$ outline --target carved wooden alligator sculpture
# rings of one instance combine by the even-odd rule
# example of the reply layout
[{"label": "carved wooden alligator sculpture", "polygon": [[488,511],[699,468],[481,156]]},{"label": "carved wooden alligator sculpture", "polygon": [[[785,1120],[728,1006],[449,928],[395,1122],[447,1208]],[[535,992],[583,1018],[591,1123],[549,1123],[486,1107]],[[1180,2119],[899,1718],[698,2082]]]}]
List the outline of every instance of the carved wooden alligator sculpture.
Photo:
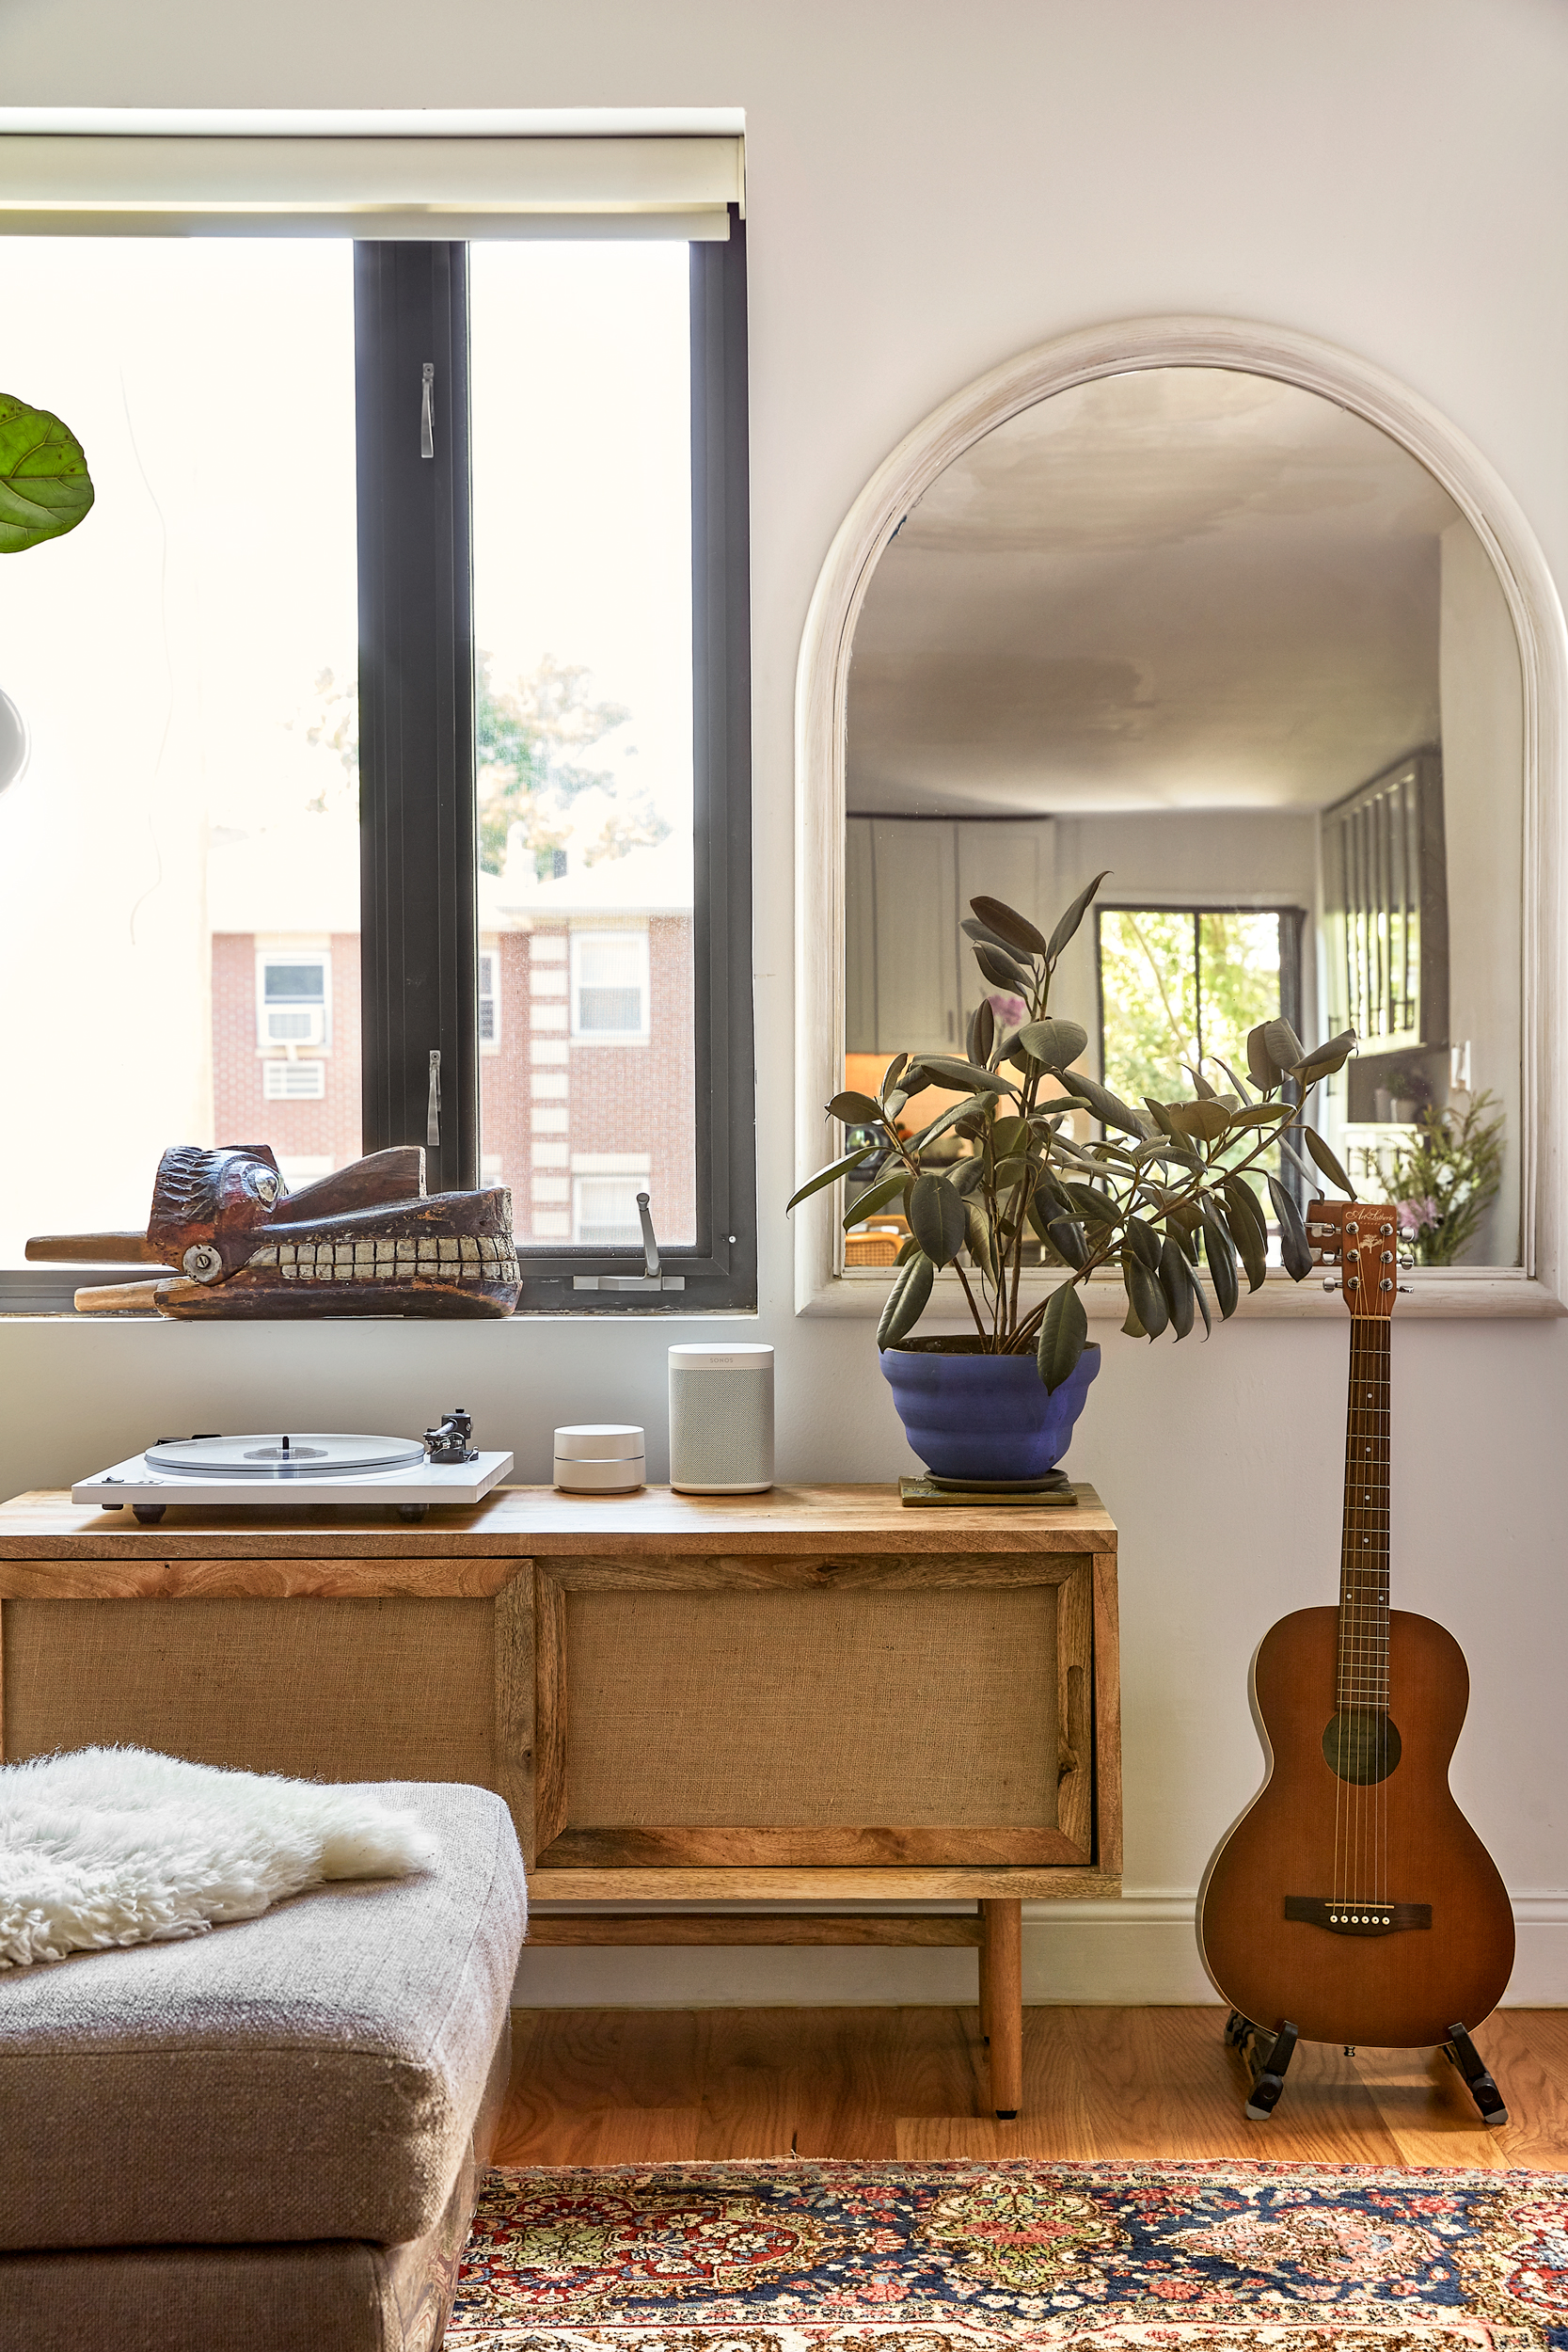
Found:
[{"label": "carved wooden alligator sculpture", "polygon": [[291,1195],[269,1147],[175,1147],[165,1152],[159,1166],[147,1232],[37,1236],[25,1246],[29,1262],[140,1263],[163,1269],[154,1279],[76,1290],[79,1311],[156,1311],[181,1319],[364,1315],[495,1316],[513,1312],[520,1285],[506,1188],[427,1195],[422,1148],[398,1147],[361,1158]]}]

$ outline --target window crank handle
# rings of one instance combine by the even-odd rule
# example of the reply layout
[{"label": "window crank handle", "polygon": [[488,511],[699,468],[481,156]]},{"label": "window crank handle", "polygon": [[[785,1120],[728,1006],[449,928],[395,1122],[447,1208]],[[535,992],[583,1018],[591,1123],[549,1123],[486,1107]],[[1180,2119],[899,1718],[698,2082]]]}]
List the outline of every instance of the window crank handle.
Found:
[{"label": "window crank handle", "polygon": [[439,1050],[430,1050],[429,1055],[429,1073],[426,1142],[427,1148],[437,1148],[440,1142],[440,1070],[441,1055]]}]

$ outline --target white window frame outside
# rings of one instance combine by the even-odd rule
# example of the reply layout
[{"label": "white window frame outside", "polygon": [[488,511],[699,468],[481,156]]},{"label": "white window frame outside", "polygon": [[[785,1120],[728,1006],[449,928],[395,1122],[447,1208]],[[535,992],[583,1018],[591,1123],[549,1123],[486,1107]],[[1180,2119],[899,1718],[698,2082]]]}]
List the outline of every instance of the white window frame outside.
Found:
[{"label": "white window frame outside", "polygon": [[[325,1060],[317,1053],[302,1057],[273,1054],[262,1059],[263,1100],[269,1103],[311,1103],[324,1101],[325,1097]],[[304,1088],[290,1082],[293,1073],[314,1073],[314,1084]]]},{"label": "white window frame outside", "polygon": [[641,1226],[635,1204],[636,1193],[650,1189],[647,1172],[622,1172],[575,1173],[572,1180],[572,1239],[578,1246],[607,1247],[610,1245],[597,1243],[590,1245],[583,1242],[584,1208],[585,1194],[594,1188],[613,1185],[626,1187],[632,1205],[631,1216],[627,1222],[628,1236],[635,1229],[637,1239],[641,1239]]},{"label": "white window frame outside", "polygon": [[[603,926],[572,930],[570,941],[570,1034],[573,1046],[646,1045],[651,1037],[651,964],[649,932],[646,925],[618,927]],[[641,1025],[620,1030],[584,1029],[580,1022],[581,960],[583,947],[607,941],[638,943],[640,953],[639,991],[641,1005]]]}]

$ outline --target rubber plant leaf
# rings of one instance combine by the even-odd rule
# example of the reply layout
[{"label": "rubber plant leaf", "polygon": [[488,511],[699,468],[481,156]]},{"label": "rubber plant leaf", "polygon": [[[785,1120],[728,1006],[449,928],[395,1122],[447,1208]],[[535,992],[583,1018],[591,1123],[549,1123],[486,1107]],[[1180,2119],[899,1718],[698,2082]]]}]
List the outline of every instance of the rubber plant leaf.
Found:
[{"label": "rubber plant leaf", "polygon": [[1284,1184],[1271,1173],[1267,1181],[1280,1227],[1282,1263],[1293,1281],[1302,1281],[1312,1270],[1312,1252],[1299,1207]]},{"label": "rubber plant leaf", "polygon": [[1315,1083],[1321,1077],[1338,1071],[1354,1049],[1357,1041],[1355,1031],[1352,1029],[1338,1034],[1311,1051],[1304,1059],[1299,1073],[1306,1084]]},{"label": "rubber plant leaf", "polygon": [[1069,1020],[1049,1018],[1025,1025],[1019,1032],[1019,1041],[1027,1054],[1050,1070],[1062,1073],[1085,1051],[1087,1041],[1087,1033],[1080,1025]]},{"label": "rubber plant leaf", "polygon": [[1249,1293],[1261,1288],[1266,1279],[1267,1228],[1256,1193],[1241,1175],[1227,1176],[1222,1186],[1230,1232],[1247,1275]]},{"label": "rubber plant leaf", "polygon": [[863,1125],[879,1123],[883,1115],[882,1105],[871,1097],[857,1091],[845,1091],[835,1095],[827,1106],[828,1115],[847,1124]]},{"label": "rubber plant leaf", "polygon": [[993,986],[1025,999],[1033,992],[1034,980],[1012,957],[985,940],[974,943],[975,959],[981,974]]},{"label": "rubber plant leaf", "polygon": [[912,1256],[897,1276],[879,1324],[877,1342],[879,1351],[895,1346],[913,1328],[930,1297],[936,1269],[923,1252]]},{"label": "rubber plant leaf", "polygon": [[993,937],[1001,941],[1012,953],[1034,957],[1047,954],[1047,944],[1041,933],[1022,915],[1004,902],[989,897],[978,897],[970,901],[972,913]]},{"label": "rubber plant leaf", "polygon": [[924,1056],[919,1057],[919,1066],[937,1085],[951,1089],[966,1088],[973,1092],[1005,1092],[1016,1095],[1019,1089],[1012,1082],[987,1069],[956,1057]]},{"label": "rubber plant leaf", "polygon": [[832,1165],[818,1171],[792,1196],[786,1206],[786,1214],[805,1200],[859,1166],[876,1147],[867,1143],[858,1148]]},{"label": "rubber plant leaf", "polygon": [[1048,965],[1053,968],[1079,928],[1085,914],[1097,894],[1101,884],[1112,869],[1102,869],[1085,888],[1063,914],[1053,930],[1046,948]]},{"label": "rubber plant leaf", "polygon": [[1263,1041],[1270,1059],[1277,1070],[1290,1074],[1297,1074],[1306,1058],[1306,1051],[1291,1024],[1282,1017],[1263,1025]]},{"label": "rubber plant leaf", "polygon": [[1053,1292],[1043,1315],[1037,1348],[1037,1360],[1041,1379],[1049,1392],[1058,1389],[1070,1375],[1082,1357],[1087,1339],[1086,1314],[1076,1285],[1064,1283]]},{"label": "rubber plant leaf", "polygon": [[0,552],[16,553],[70,532],[84,519],[93,503],[95,494],[84,451],[70,429],[57,417],[9,395],[0,394]]},{"label": "rubber plant leaf", "polygon": [[901,1165],[895,1173],[880,1180],[854,1201],[846,1213],[844,1224],[847,1231],[886,1207],[901,1194],[908,1180],[908,1172]]},{"label": "rubber plant leaf", "polygon": [[965,1203],[951,1184],[941,1175],[926,1173],[916,1180],[910,1198],[909,1223],[926,1256],[938,1265],[949,1264],[964,1245],[966,1234]]},{"label": "rubber plant leaf", "polygon": [[1177,1341],[1186,1337],[1193,1327],[1196,1284],[1183,1251],[1177,1241],[1167,1237],[1162,1247],[1158,1271],[1161,1287],[1164,1295]]},{"label": "rubber plant leaf", "polygon": [[1137,1254],[1130,1249],[1123,1254],[1121,1261],[1124,1282],[1131,1306],[1144,1333],[1152,1341],[1165,1329],[1169,1321],[1169,1309],[1164,1290],[1154,1274]]},{"label": "rubber plant leaf", "polygon": [[1312,1160],[1334,1185],[1354,1200],[1357,1198],[1354,1188],[1335,1153],[1323,1137],[1310,1125],[1303,1128],[1304,1138]]},{"label": "rubber plant leaf", "polygon": [[1206,1213],[1201,1229],[1205,1251],[1222,1319],[1227,1319],[1235,1311],[1239,1298],[1235,1248],[1217,1207],[1206,1201]]}]

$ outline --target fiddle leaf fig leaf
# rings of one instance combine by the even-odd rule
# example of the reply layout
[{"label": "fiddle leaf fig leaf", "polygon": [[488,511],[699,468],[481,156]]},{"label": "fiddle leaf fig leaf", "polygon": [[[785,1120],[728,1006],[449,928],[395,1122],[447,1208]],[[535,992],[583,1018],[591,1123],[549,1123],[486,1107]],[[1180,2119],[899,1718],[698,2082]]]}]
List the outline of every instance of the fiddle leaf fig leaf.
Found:
[{"label": "fiddle leaf fig leaf", "polygon": [[1087,1317],[1076,1285],[1064,1282],[1053,1292],[1046,1307],[1037,1340],[1037,1360],[1040,1377],[1048,1391],[1054,1391],[1069,1377],[1083,1355],[1087,1338]]},{"label": "fiddle leaf fig leaf", "polygon": [[847,1231],[885,1208],[901,1194],[908,1180],[907,1171],[900,1166],[896,1172],[880,1180],[852,1202],[846,1213],[843,1222]]},{"label": "fiddle leaf fig leaf", "polygon": [[1048,965],[1053,968],[1079,928],[1084,915],[1111,869],[1104,869],[1092,880],[1072,902],[1058,921],[1047,945],[1043,943]]},{"label": "fiddle leaf fig leaf", "polygon": [[1012,952],[1032,958],[1047,953],[1047,942],[1032,923],[1004,902],[989,897],[978,897],[970,901],[972,913],[990,933]]},{"label": "fiddle leaf fig leaf", "polygon": [[1019,1032],[1019,1042],[1029,1056],[1047,1069],[1062,1073],[1085,1050],[1088,1033],[1078,1024],[1065,1019],[1049,1018],[1042,1021],[1026,1024]]},{"label": "fiddle leaf fig leaf", "polygon": [[835,1095],[827,1106],[828,1115],[847,1124],[858,1125],[879,1124],[883,1117],[883,1105],[869,1096],[857,1091],[845,1091]]},{"label": "fiddle leaf fig leaf", "polygon": [[875,1147],[868,1144],[858,1148],[830,1166],[820,1170],[797,1190],[786,1204],[786,1215],[805,1200],[856,1168],[868,1156]]},{"label": "fiddle leaf fig leaf", "polygon": [[0,553],[19,552],[69,532],[83,520],[93,504],[95,493],[82,447],[69,428],[53,413],[34,407],[14,396],[0,394]]},{"label": "fiddle leaf fig leaf", "polygon": [[1271,1173],[1267,1181],[1280,1228],[1282,1263],[1291,1279],[1299,1282],[1312,1271],[1312,1254],[1304,1221],[1297,1204],[1286,1186]]},{"label": "fiddle leaf fig leaf", "polygon": [[929,1258],[919,1252],[910,1258],[895,1281],[878,1327],[877,1342],[879,1351],[897,1345],[913,1327],[930,1298],[935,1270]]},{"label": "fiddle leaf fig leaf", "polygon": [[951,1263],[964,1244],[966,1235],[965,1203],[951,1184],[941,1175],[926,1173],[916,1180],[910,1197],[909,1223],[926,1256],[939,1266]]},{"label": "fiddle leaf fig leaf", "polygon": [[1302,1132],[1310,1156],[1330,1183],[1354,1200],[1357,1198],[1354,1188],[1335,1153],[1323,1137],[1311,1126],[1304,1126]]}]

